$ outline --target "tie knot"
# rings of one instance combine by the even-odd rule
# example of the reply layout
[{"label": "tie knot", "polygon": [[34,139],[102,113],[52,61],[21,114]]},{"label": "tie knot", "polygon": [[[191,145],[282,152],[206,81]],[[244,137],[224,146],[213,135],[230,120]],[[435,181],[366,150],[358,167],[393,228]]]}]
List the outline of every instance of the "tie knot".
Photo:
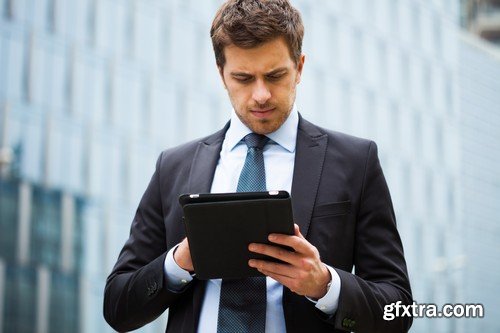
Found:
[{"label": "tie knot", "polygon": [[248,148],[256,148],[261,149],[266,145],[269,140],[269,138],[264,135],[259,134],[255,133],[251,133],[247,135],[246,135],[243,140],[244,140]]}]

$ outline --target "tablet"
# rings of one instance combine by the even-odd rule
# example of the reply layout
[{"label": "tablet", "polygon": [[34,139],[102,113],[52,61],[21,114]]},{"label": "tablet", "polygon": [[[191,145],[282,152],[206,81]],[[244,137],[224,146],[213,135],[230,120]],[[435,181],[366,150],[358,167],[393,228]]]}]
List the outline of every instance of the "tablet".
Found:
[{"label": "tablet", "polygon": [[290,193],[283,191],[270,191],[268,192],[249,192],[202,194],[184,194],[179,197],[179,201],[182,206],[184,215],[183,219],[188,240],[193,264],[197,278],[202,280],[219,278],[233,279],[263,275],[257,270],[247,265],[249,259],[276,260],[269,257],[250,252],[247,247],[251,243],[270,243],[267,238],[270,233],[277,233],[293,235],[294,231]]}]

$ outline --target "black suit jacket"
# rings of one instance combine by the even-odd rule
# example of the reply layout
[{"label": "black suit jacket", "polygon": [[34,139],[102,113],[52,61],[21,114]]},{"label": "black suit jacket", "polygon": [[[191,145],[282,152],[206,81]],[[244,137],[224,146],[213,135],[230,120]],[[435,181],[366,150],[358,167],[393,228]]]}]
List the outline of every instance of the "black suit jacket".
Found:
[{"label": "black suit jacket", "polygon": [[[375,143],[370,141],[323,129],[312,124],[300,117],[298,131],[292,189],[292,201],[294,217],[305,237],[318,249],[323,262],[335,268],[341,278],[341,286],[338,310],[333,316],[326,316],[307,299],[284,288],[283,305],[287,332],[338,332],[343,331],[368,332],[406,332],[411,324],[411,318],[396,318],[392,321],[383,321],[383,305],[400,300],[405,304],[411,303],[412,299],[402,245],[396,226],[390,195],[379,162]],[[124,246],[106,284],[104,300],[104,315],[108,323],[118,331],[130,331],[150,322],[169,308],[168,332],[196,332],[206,282],[195,279],[181,292],[172,291],[165,287],[164,264],[166,253],[186,236],[181,222],[182,212],[177,196],[184,193],[208,193],[210,189],[221,148],[228,125],[223,129],[212,135],[162,152],[156,164],[156,170],[141,200],[131,227],[130,237]]]}]

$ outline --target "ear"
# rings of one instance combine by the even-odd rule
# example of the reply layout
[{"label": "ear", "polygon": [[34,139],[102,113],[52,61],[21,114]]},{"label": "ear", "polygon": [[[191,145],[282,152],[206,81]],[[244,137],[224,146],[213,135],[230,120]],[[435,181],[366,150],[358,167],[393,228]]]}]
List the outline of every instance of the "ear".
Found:
[{"label": "ear", "polygon": [[297,73],[296,84],[299,84],[301,79],[301,76],[305,60],[305,56],[306,55],[302,54],[299,59],[297,66]]},{"label": "ear", "polygon": [[224,77],[223,71],[223,67],[217,66],[219,73],[220,76],[223,83],[225,89],[227,90],[227,88]]}]

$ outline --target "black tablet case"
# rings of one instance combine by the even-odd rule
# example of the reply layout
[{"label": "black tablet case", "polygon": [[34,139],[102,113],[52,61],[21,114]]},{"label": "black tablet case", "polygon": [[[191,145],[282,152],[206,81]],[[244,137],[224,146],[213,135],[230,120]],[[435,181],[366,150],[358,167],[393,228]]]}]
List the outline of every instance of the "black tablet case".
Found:
[{"label": "black tablet case", "polygon": [[294,234],[293,220],[290,197],[287,191],[276,191],[272,192],[265,192],[183,195],[178,199],[183,207],[185,227],[195,272],[198,279],[209,279],[222,278],[229,279],[263,275],[257,270],[247,265],[250,258],[273,260],[269,257],[250,252],[247,247],[252,242],[269,244],[267,238],[270,233]]}]

